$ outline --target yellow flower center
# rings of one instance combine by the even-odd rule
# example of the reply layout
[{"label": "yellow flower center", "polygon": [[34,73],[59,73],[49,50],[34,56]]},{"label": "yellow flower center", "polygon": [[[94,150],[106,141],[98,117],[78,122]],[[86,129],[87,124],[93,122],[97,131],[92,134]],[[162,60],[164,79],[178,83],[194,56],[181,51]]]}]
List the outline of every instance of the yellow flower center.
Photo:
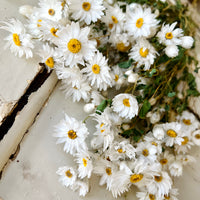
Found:
[{"label": "yellow flower center", "polygon": [[153,194],[149,194],[149,199],[151,200],[155,200],[155,196]]},{"label": "yellow flower center", "polygon": [[195,137],[196,139],[200,139],[200,134],[196,134]]},{"label": "yellow flower center", "polygon": [[101,123],[100,127],[101,129],[104,125],[104,123]]},{"label": "yellow flower center", "polygon": [[162,176],[154,176],[154,180],[157,182],[161,182],[163,178]]},{"label": "yellow flower center", "polygon": [[61,2],[62,9],[63,8],[64,8],[66,4],[65,0]]},{"label": "yellow flower center", "polygon": [[142,26],[144,21],[143,18],[138,18],[140,19],[137,19],[136,23],[136,27],[139,28],[143,27]]},{"label": "yellow flower center", "polygon": [[148,149],[144,149],[142,152],[142,153],[146,158],[149,154],[149,153]]},{"label": "yellow flower center", "polygon": [[168,163],[168,160],[166,159],[161,159],[160,162],[163,166],[164,165]]},{"label": "yellow flower center", "polygon": [[165,193],[164,198],[167,200],[171,199],[170,198],[170,195],[166,195]]},{"label": "yellow flower center", "polygon": [[108,25],[111,30],[113,28],[113,24],[110,24]]},{"label": "yellow flower center", "polygon": [[56,37],[58,37],[56,34],[56,33],[58,29],[59,28],[55,29],[54,27],[50,29],[51,34]]},{"label": "yellow flower center", "polygon": [[153,141],[152,144],[152,145],[157,146],[158,144],[157,143]]},{"label": "yellow flower center", "polygon": [[88,166],[87,165],[87,160],[84,158],[82,159],[84,167]]},{"label": "yellow flower center", "polygon": [[149,52],[148,48],[147,50],[146,48],[144,52],[143,49],[144,48],[140,48],[139,54],[140,52],[141,57],[146,58]]},{"label": "yellow flower center", "polygon": [[124,106],[129,107],[130,107],[130,103],[128,98],[124,99],[123,98],[123,102]]},{"label": "yellow flower center", "polygon": [[79,40],[75,39],[71,39],[68,43],[68,47],[69,51],[71,51],[73,53],[78,53],[81,49],[81,42]]},{"label": "yellow flower center", "polygon": [[37,27],[41,27],[42,26],[38,23],[43,21],[41,19],[38,19]]},{"label": "yellow flower center", "polygon": [[89,2],[85,2],[82,4],[82,8],[86,11],[89,11],[91,7],[91,4]]},{"label": "yellow flower center", "polygon": [[76,132],[73,130],[69,130],[68,132],[68,136],[70,139],[74,139],[77,138]]},{"label": "yellow flower center", "polygon": [[129,50],[130,48],[130,44],[129,46],[125,46],[123,42],[119,42],[121,43],[117,43],[116,47],[118,51],[125,52]]},{"label": "yellow flower center", "polygon": [[167,32],[169,33],[166,33],[165,37],[167,38],[165,39],[172,39],[173,38],[173,34],[171,32]]},{"label": "yellow flower center", "polygon": [[109,177],[112,173],[112,172],[111,168],[106,168],[106,172],[108,176],[109,174]]},{"label": "yellow flower center", "polygon": [[123,153],[123,151],[120,147],[118,150],[117,148],[118,153]]},{"label": "yellow flower center", "polygon": [[102,129],[101,132],[102,133],[106,130],[104,129]]},{"label": "yellow flower center", "polygon": [[17,33],[13,33],[13,40],[15,44],[15,45],[20,46],[21,46],[21,41],[20,43],[19,35]]},{"label": "yellow flower center", "polygon": [[174,138],[177,137],[177,133],[173,130],[171,129],[167,131],[167,135],[170,137]]},{"label": "yellow flower center", "polygon": [[71,170],[67,170],[65,173],[65,175],[69,178],[71,178],[73,176],[71,172],[69,171]]},{"label": "yellow flower center", "polygon": [[114,16],[110,17],[112,18],[113,23],[117,24],[118,22],[117,18]]},{"label": "yellow flower center", "polygon": [[187,136],[185,136],[183,137],[184,141],[182,141],[182,143],[180,144],[185,145],[187,144],[189,140]]},{"label": "yellow flower center", "polygon": [[136,183],[142,180],[143,176],[142,174],[133,174],[132,176],[131,174],[130,181],[132,183]]},{"label": "yellow flower center", "polygon": [[115,75],[115,79],[113,79],[117,82],[119,78],[119,77],[116,73]]},{"label": "yellow flower center", "polygon": [[96,64],[95,63],[92,67],[92,70],[94,74],[99,74],[100,72],[100,66]]},{"label": "yellow flower center", "polygon": [[55,10],[53,9],[49,9],[48,12],[49,15],[53,16],[55,14]]},{"label": "yellow flower center", "polygon": [[190,120],[191,119],[184,119],[182,120],[185,125],[191,125],[192,124]]},{"label": "yellow flower center", "polygon": [[53,68],[54,66],[54,59],[51,57],[49,57],[45,62],[45,63],[49,68]]}]

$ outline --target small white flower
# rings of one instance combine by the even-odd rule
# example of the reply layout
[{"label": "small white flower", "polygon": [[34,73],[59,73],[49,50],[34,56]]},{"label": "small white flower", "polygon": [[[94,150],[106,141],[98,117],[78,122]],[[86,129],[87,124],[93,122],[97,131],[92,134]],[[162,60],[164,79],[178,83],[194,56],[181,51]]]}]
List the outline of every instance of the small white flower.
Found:
[{"label": "small white flower", "polygon": [[136,195],[139,200],[154,200],[158,199],[157,195],[152,195],[154,194],[148,193],[147,191],[145,192],[137,192]]},{"label": "small white flower", "polygon": [[1,22],[2,24],[2,26],[0,26],[0,29],[3,29],[11,33],[3,40],[6,40],[7,42],[5,46],[5,48],[10,48],[11,52],[15,54],[15,56],[17,56],[21,57],[24,55],[25,55],[27,59],[33,56],[32,50],[34,47],[33,43],[31,39],[32,38],[30,34],[27,33],[25,28],[23,24],[18,20],[13,18],[14,19],[11,19],[7,22]]},{"label": "small white flower", "polygon": [[183,30],[179,28],[174,29],[177,23],[178,22],[174,22],[174,23],[170,25],[168,24],[165,25],[163,24],[160,32],[158,32],[157,37],[159,38],[159,42],[165,44],[167,46],[177,45],[181,45],[181,38],[183,35]]},{"label": "small white flower", "polygon": [[191,36],[185,36],[181,37],[181,46],[186,49],[189,49],[193,46],[194,40]]},{"label": "small white flower", "polygon": [[61,184],[67,187],[72,186],[75,182],[77,178],[77,175],[75,171],[72,167],[64,166],[63,167],[59,167],[59,168],[56,173],[60,176],[59,181],[60,183],[61,181]]},{"label": "small white flower", "polygon": [[79,181],[79,180],[75,182],[70,188],[74,191],[78,190],[79,188],[79,195],[84,197],[88,192],[89,190],[89,185],[88,181]]},{"label": "small white flower", "polygon": [[170,147],[174,145],[175,144],[181,145],[181,144],[184,140],[181,135],[181,128],[182,128],[180,123],[176,122],[173,122],[169,123],[163,124],[163,128],[165,132],[165,138],[162,140],[165,142],[166,146],[170,146]]},{"label": "small white flower", "polygon": [[115,96],[112,103],[113,111],[117,112],[119,115],[120,116],[128,119],[132,119],[134,117],[138,114],[138,110],[139,108],[138,103],[136,99],[133,95],[129,94],[122,93],[116,96]]},{"label": "small white flower", "polygon": [[73,0],[72,2],[71,0],[70,10],[72,14],[72,18],[76,20],[85,21],[85,22],[88,26],[91,22],[95,22],[99,19],[100,19],[103,14],[103,12],[104,8],[102,4],[102,0],[97,0],[99,1],[93,0]]},{"label": "small white flower", "polygon": [[152,30],[156,28],[159,22],[160,21],[156,20],[156,15],[152,13],[150,8],[145,8],[144,10],[141,6],[137,6],[135,10],[134,8],[134,13],[132,10],[128,10],[127,15],[126,21],[125,28],[128,32],[131,35],[135,38],[141,37],[145,37],[146,38],[150,36],[152,32]]},{"label": "small white flower", "polygon": [[139,75],[136,73],[131,73],[128,77],[128,82],[131,83],[136,83],[138,81]]},{"label": "small white flower", "polygon": [[169,153],[169,151],[165,150],[164,153],[159,155],[158,160],[162,166],[163,171],[164,170],[168,170],[169,165],[174,161],[175,157],[173,154]]},{"label": "small white flower", "polygon": [[159,110],[155,110],[157,111],[152,111],[148,112],[146,116],[150,118],[150,122],[153,124],[155,124],[159,122],[161,118],[161,112],[160,114]]},{"label": "small white flower", "polygon": [[192,135],[192,140],[195,145],[200,146],[200,130],[197,130],[193,132]]},{"label": "small white flower", "polygon": [[98,51],[89,61],[89,64],[86,64],[86,67],[82,69],[81,73],[86,73],[86,75],[92,86],[96,86],[100,91],[102,90],[106,90],[108,86],[111,86],[111,82],[110,69],[108,66],[106,58]]},{"label": "small white flower", "polygon": [[92,161],[90,156],[88,152],[79,152],[81,153],[77,153],[76,156],[77,157],[76,161],[79,165],[78,169],[79,175],[80,178],[82,179],[86,177],[89,178],[91,177],[91,175],[93,168]]},{"label": "small white flower", "polygon": [[143,65],[145,65],[144,70],[149,70],[151,65],[154,63],[154,59],[156,58],[156,54],[158,54],[154,48],[147,40],[143,39],[139,39],[136,44],[136,45],[133,46],[130,53],[129,54],[130,58],[132,58],[136,63],[137,61],[137,66],[139,67]]},{"label": "small white flower", "polygon": [[94,111],[95,107],[96,106],[92,103],[88,103],[84,105],[84,110],[86,113],[90,113]]},{"label": "small white flower", "polygon": [[53,21],[59,21],[62,17],[62,6],[60,1],[54,0],[40,0],[38,4],[39,4],[40,8],[39,7],[39,11],[41,18],[45,18]]},{"label": "small white flower", "polygon": [[125,19],[125,15],[117,4],[115,4],[115,5],[111,7],[112,6],[107,6],[106,14],[103,18],[102,16],[102,21],[106,23],[109,29],[107,30],[110,30],[112,32],[120,33],[123,29]]},{"label": "small white flower", "polygon": [[164,195],[164,199],[162,200],[169,200],[167,199],[174,200],[178,200],[177,195],[178,197],[179,192],[178,194],[178,189],[173,188],[171,189],[170,189],[169,193]]},{"label": "small white flower", "polygon": [[58,48],[62,53],[63,57],[65,60],[65,65],[73,67],[74,65],[79,63],[80,64],[84,65],[84,60],[88,60],[92,58],[96,49],[96,41],[94,41],[88,40],[88,37],[90,30],[89,26],[81,29],[78,22],[76,23],[72,22],[71,25],[67,24],[66,27],[61,29],[56,32],[58,36],[58,40],[56,40],[56,44]]},{"label": "small white flower", "polygon": [[174,161],[173,163],[169,165],[169,170],[171,175],[174,176],[178,177],[182,175],[183,170],[183,166],[181,162],[179,161]]},{"label": "small white flower", "polygon": [[165,53],[168,57],[173,58],[177,56],[178,56],[179,52],[179,50],[177,46],[175,45],[169,45],[164,49],[165,51]]},{"label": "small white flower", "polygon": [[196,160],[193,156],[189,155],[178,155],[177,157],[176,155],[176,160],[181,162],[183,166],[184,166],[190,163],[195,163],[196,161]]},{"label": "small white flower", "polygon": [[74,118],[70,117],[66,114],[65,113],[65,118],[61,120],[59,124],[55,127],[55,132],[54,136],[57,137],[58,137],[57,144],[64,143],[65,143],[64,147],[64,151],[73,155],[78,152],[82,152],[83,150],[87,150],[87,147],[85,143],[85,139],[89,133],[88,132],[87,127],[82,123],[78,121]]}]

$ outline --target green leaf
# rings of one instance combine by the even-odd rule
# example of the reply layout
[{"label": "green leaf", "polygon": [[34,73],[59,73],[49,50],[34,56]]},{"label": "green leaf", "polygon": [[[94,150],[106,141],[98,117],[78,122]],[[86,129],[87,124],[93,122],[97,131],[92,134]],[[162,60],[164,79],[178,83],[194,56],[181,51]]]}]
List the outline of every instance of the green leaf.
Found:
[{"label": "green leaf", "polygon": [[105,109],[108,105],[111,106],[112,100],[110,99],[106,100],[103,100],[100,105],[97,106],[96,113],[100,115],[101,115],[101,114]]},{"label": "green leaf", "polygon": [[165,111],[169,111],[170,109],[170,105],[165,105]]},{"label": "green leaf", "polygon": [[169,96],[170,98],[175,96],[176,94],[176,92],[169,92],[168,94],[168,98]]},{"label": "green leaf", "polygon": [[138,142],[141,138],[144,133],[144,131],[140,130],[138,130],[134,128],[133,131],[133,137],[132,137],[135,142]]},{"label": "green leaf", "polygon": [[139,114],[139,117],[143,119],[144,119],[147,113],[151,108],[151,105],[148,100],[144,100],[144,102]]},{"label": "green leaf", "polygon": [[130,60],[123,62],[122,62],[117,65],[121,68],[122,68],[126,69],[130,67],[133,61],[131,58]]},{"label": "green leaf", "polygon": [[156,69],[152,69],[149,74],[149,77],[151,77],[158,71]]}]

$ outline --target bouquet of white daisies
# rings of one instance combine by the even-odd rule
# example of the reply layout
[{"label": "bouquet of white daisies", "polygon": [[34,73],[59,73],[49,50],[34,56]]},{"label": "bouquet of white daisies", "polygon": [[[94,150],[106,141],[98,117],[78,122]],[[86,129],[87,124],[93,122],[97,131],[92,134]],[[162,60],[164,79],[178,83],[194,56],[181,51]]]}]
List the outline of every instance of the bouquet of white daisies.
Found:
[{"label": "bouquet of white daisies", "polygon": [[[41,64],[47,68],[49,74],[54,69],[61,82],[61,86],[66,98],[72,98],[74,102],[79,101],[85,101],[84,111],[88,113],[88,117],[81,122],[65,114],[64,119],[56,126],[54,136],[58,138],[57,143],[64,143],[64,151],[72,155],[77,165],[76,169],[67,165],[59,168],[57,172],[61,184],[74,190],[79,190],[80,196],[85,196],[89,190],[89,180],[92,173],[101,177],[99,184],[106,185],[106,189],[112,192],[115,198],[130,190],[133,185],[139,189],[136,195],[139,200],[177,200],[178,189],[174,188],[172,178],[182,176],[183,166],[196,160],[188,152],[192,146],[196,145],[200,146],[200,124],[196,116],[188,107],[188,99],[193,96],[199,96],[196,86],[194,74],[198,72],[198,66],[194,69],[190,68],[191,65],[197,66],[197,61],[188,50],[195,47],[193,37],[195,29],[195,24],[188,14],[187,5],[183,5],[180,1],[165,0],[115,0],[39,0],[38,7],[34,7],[26,5],[19,8],[19,12],[27,18],[27,25],[16,19],[11,19],[7,22],[1,22],[0,28],[10,32],[5,39],[9,48],[18,57],[25,55],[27,59],[33,56],[33,52],[41,56]],[[96,132],[89,132],[85,123],[89,117],[96,122]],[[33,48],[37,45],[37,49]]]}]

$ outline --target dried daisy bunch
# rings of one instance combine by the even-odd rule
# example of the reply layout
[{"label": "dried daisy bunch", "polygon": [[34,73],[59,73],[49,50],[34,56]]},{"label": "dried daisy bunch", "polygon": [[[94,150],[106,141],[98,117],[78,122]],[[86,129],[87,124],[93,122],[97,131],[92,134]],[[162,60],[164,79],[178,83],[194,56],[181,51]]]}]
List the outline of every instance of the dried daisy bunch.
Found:
[{"label": "dried daisy bunch", "polygon": [[[193,96],[199,96],[196,86],[194,73],[198,73],[197,61],[189,49],[194,49],[195,44],[193,37],[196,25],[187,13],[187,5],[183,5],[180,1],[165,0],[123,0],[117,1],[109,0],[105,1],[101,0],[40,0],[38,7],[22,6],[19,10],[27,19],[26,25],[15,18],[5,22],[1,22],[1,28],[11,33],[5,39],[12,52],[20,57],[24,55],[28,58],[33,56],[33,52],[41,56],[41,61],[50,73],[53,69],[62,83],[61,87],[66,98],[71,97],[74,102],[81,100],[85,102],[84,110],[89,114],[87,118],[80,121],[66,114],[56,127],[54,136],[58,138],[57,144],[64,143],[64,151],[73,156],[76,167],[66,166],[60,167],[57,172],[61,184],[74,190],[79,190],[80,196],[85,196],[89,190],[89,180],[92,173],[101,176],[99,185],[106,185],[106,189],[112,192],[115,198],[128,191],[135,185],[138,189],[136,195],[139,200],[177,200],[178,190],[173,185],[173,177],[178,177],[182,175],[184,165],[196,161],[189,153],[190,148],[195,145],[200,146],[200,124],[197,118],[188,107],[188,99]],[[96,131],[89,133],[87,126],[88,119],[94,119]],[[191,64],[197,67],[191,70]]]}]

